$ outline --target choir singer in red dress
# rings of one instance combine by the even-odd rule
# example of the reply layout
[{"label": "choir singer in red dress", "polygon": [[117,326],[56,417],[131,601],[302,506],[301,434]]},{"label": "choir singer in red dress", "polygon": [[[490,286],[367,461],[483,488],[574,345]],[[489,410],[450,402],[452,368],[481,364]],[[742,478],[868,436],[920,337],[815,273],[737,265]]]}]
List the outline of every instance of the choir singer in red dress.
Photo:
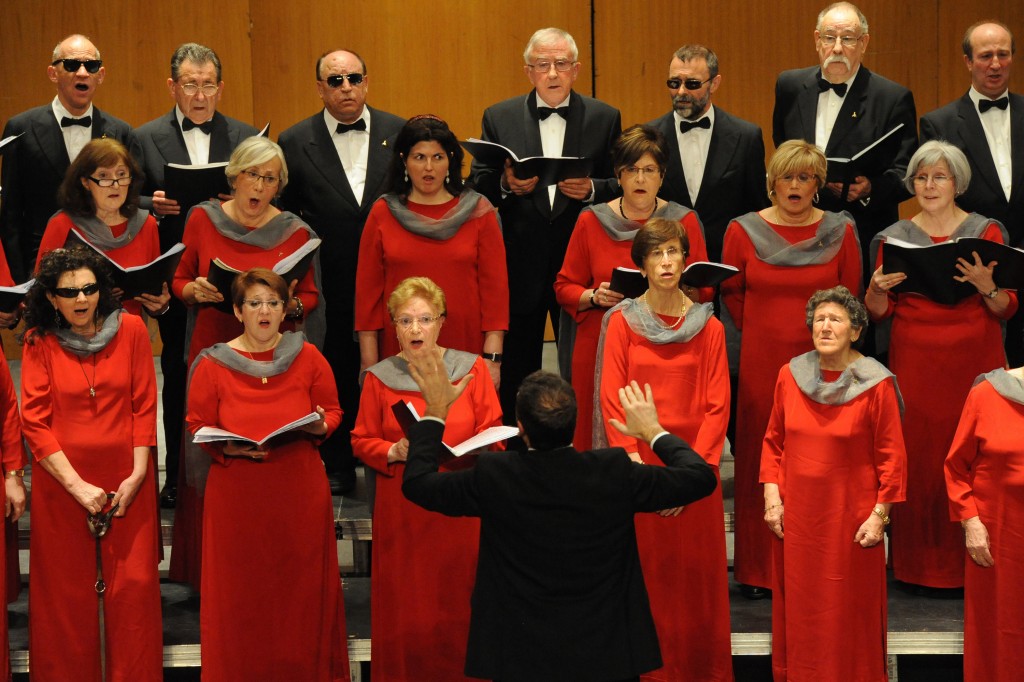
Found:
[{"label": "choir singer in red dress", "polygon": [[191,369],[186,420],[192,434],[207,425],[259,440],[275,429],[315,412],[319,419],[271,439],[263,445],[236,440],[203,444],[213,461],[206,484],[200,629],[203,679],[211,682],[235,680],[303,680],[329,682],[350,680],[343,596],[338,564],[331,495],[316,445],[339,425],[342,416],[332,371],[323,356],[300,333],[279,332],[290,291],[284,279],[267,269],[255,268],[236,277],[230,293],[235,315],[244,328],[240,336],[204,350]]},{"label": "choir singer in red dress", "polygon": [[[658,420],[670,433],[684,439],[718,473],[729,416],[730,388],[723,326],[713,315],[712,304],[693,302],[680,288],[680,276],[686,264],[687,234],[678,221],[654,217],[638,230],[632,245],[632,260],[648,280],[649,288],[640,298],[624,300],[605,315],[599,344],[597,381],[599,406],[593,418],[595,447],[618,446],[644,464],[663,465],[646,443],[605,425],[610,417],[622,421],[626,417],[618,397],[618,388],[633,382],[650,385],[655,395],[672,397],[660,400]],[[722,495],[715,493],[683,508],[635,515],[637,542],[657,633],[662,646],[663,667],[641,676],[644,681],[674,682],[683,680],[732,681],[732,669],[728,578]]]},{"label": "choir singer in red dress", "polygon": [[1024,368],[1010,370],[996,369],[978,378],[966,401],[945,465],[945,477],[952,520],[960,522],[966,535],[964,617],[964,679],[970,682],[1009,682],[1019,679],[1024,666],[1024,632],[1020,627],[1020,586],[1024,580],[1024,541],[1019,530],[1020,519],[1024,516],[1024,497],[1020,493],[1024,477]]},{"label": "choir singer in red dress", "polygon": [[[145,265],[160,256],[158,227],[155,219],[139,206],[139,190],[142,180],[140,167],[121,143],[114,138],[98,138],[89,142],[70,165],[58,192],[58,202],[62,210],[50,219],[41,240],[36,262],[37,269],[43,256],[51,250],[83,240],[70,234],[73,229],[86,241],[122,267]],[[137,315],[144,309],[152,316],[166,312],[171,296],[166,284],[160,295],[144,294],[131,300],[120,300],[127,311]]]},{"label": "choir singer in red dress", "polygon": [[374,204],[364,225],[360,243],[356,282],[355,321],[363,370],[399,352],[398,342],[391,333],[386,297],[407,277],[428,276],[447,294],[450,317],[439,340],[446,347],[482,355],[495,387],[499,383],[504,337],[508,327],[509,299],[505,250],[496,210],[485,197],[465,186],[462,178],[463,150],[446,123],[433,115],[421,115],[410,119],[396,137],[387,193]]},{"label": "choir singer in red dress", "polygon": [[109,530],[100,543],[103,576],[107,586],[104,594],[106,670],[109,680],[162,681],[162,634],[157,549],[158,520],[155,472],[149,463],[156,440],[157,390],[152,350],[146,326],[138,315],[124,314],[114,296],[105,260],[87,247],[51,250],[42,260],[27,298],[22,377],[23,433],[36,463],[33,479],[29,639],[33,680],[100,680],[100,635],[97,617],[97,548],[86,522],[87,516],[118,507]]},{"label": "choir singer in red dress", "polygon": [[[707,254],[702,227],[696,211],[657,197],[666,170],[668,154],[664,138],[658,130],[647,126],[635,125],[622,132],[612,149],[613,168],[623,192],[622,196],[581,212],[569,242],[565,258],[554,284],[556,297],[563,310],[562,317],[569,315],[575,324],[575,336],[571,356],[571,378],[579,410],[573,444],[578,450],[590,450],[593,425],[593,407],[595,359],[602,318],[607,310],[623,300],[623,294],[610,289],[610,278],[615,267],[632,268],[631,249],[636,232],[651,218],[664,218],[682,223],[689,245],[687,260],[707,261]],[[685,292],[693,299],[710,300],[714,290],[707,289],[698,297],[696,289],[688,288]]]},{"label": "choir singer in red dress", "polygon": [[[203,202],[189,212],[183,238],[185,249],[172,283],[173,293],[189,307],[186,337],[189,367],[202,349],[236,338],[240,325],[235,316],[214,306],[230,297],[230,292],[221,292],[207,279],[212,259],[219,258],[228,265],[241,271],[256,267],[270,268],[317,237],[312,229],[294,214],[278,210],[271,202],[287,186],[288,170],[279,145],[261,136],[253,136],[243,141],[232,153],[225,172],[233,191],[231,200]],[[178,494],[169,575],[172,580],[188,582],[195,590],[200,588],[202,512],[202,481],[210,461],[195,448],[183,441],[183,454],[179,469]],[[301,279],[289,281],[285,329],[301,322],[308,339],[315,345],[322,345],[324,328],[318,290],[318,262],[315,256],[312,264]]]},{"label": "choir singer in red dress", "polygon": [[[474,582],[479,536],[479,518],[448,517],[426,510],[404,498],[401,488],[409,444],[391,406],[409,402],[422,415],[426,405],[408,370],[407,351],[436,349],[443,325],[448,323],[445,293],[431,280],[422,276],[403,280],[388,298],[388,308],[400,351],[365,371],[357,421],[352,434],[353,453],[376,472],[376,491],[373,514],[374,536],[372,552],[371,637],[374,643],[372,666],[374,682],[401,682],[412,679],[452,681],[466,679],[463,673],[469,628],[470,600]],[[483,360],[475,354],[449,348],[444,350],[444,362],[453,383],[472,373],[469,385],[452,406],[445,425],[444,442],[455,445],[483,430],[501,424],[500,402]],[[465,455],[441,465],[442,470],[464,469],[474,465],[475,455]]]},{"label": "choir singer in red dress", "polygon": [[779,370],[768,428],[764,438],[760,476],[763,487],[765,535],[773,539],[772,668],[776,682],[834,680],[853,682],[886,682],[887,607],[884,532],[892,504],[906,499],[906,455],[900,423],[901,404],[894,376],[882,365],[852,348],[869,322],[864,305],[842,285],[814,293],[806,304],[806,321],[815,350],[795,357]]},{"label": "choir singer in red dress", "polygon": [[735,473],[735,544],[734,575],[745,597],[763,598],[771,582],[771,544],[762,530],[761,491],[758,479],[761,445],[771,408],[768,399],[779,368],[792,357],[812,349],[801,323],[806,300],[817,290],[841,284],[853,292],[861,291],[861,266],[860,245],[853,219],[848,213],[824,212],[813,204],[828,175],[824,153],[812,144],[796,139],[781,144],[767,165],[767,188],[772,207],[743,215],[729,224],[724,239],[722,262],[738,267],[740,273],[722,283],[723,319],[741,334],[736,412]]},{"label": "choir singer in red dress", "polygon": [[910,496],[893,517],[890,548],[894,576],[925,595],[935,588],[958,588],[964,585],[964,566],[961,531],[950,521],[943,468],[965,400],[977,376],[996,367],[1006,367],[1006,359],[1002,339],[1001,321],[1009,319],[1018,308],[1017,292],[997,288],[992,277],[997,262],[984,263],[975,251],[973,259],[960,259],[947,277],[971,284],[971,294],[955,304],[938,303],[918,293],[895,293],[891,289],[907,279],[904,272],[883,273],[882,242],[893,237],[922,247],[970,236],[1006,244],[1008,235],[1000,222],[961,210],[954,201],[969,185],[972,171],[963,152],[949,143],[933,140],[922,145],[912,157],[904,183],[916,196],[922,211],[909,220],[902,220],[883,230],[871,242],[874,271],[864,300],[873,319],[892,319],[888,366],[899,378],[906,403],[903,427],[910,458],[908,471]]}]

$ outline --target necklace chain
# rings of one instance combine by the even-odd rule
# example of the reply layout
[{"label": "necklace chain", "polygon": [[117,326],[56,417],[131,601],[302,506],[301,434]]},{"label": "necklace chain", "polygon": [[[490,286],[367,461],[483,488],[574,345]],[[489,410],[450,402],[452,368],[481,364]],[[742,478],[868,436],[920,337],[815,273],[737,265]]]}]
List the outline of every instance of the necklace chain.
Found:
[{"label": "necklace chain", "polygon": [[[668,329],[675,329],[680,326],[683,321],[684,320],[687,308],[686,304],[687,300],[685,293],[681,302],[679,315],[673,324],[668,325]],[[647,296],[647,292],[645,291],[641,298],[644,304],[652,315],[657,315],[657,314],[650,305]]]},{"label": "necklace chain", "polygon": [[[620,197],[618,203],[620,215],[627,220],[633,220],[626,216],[624,210],[623,197]],[[659,201],[657,197],[655,197],[654,207],[650,213],[645,220],[650,219],[658,209]],[[635,222],[639,222],[639,219],[632,221]]]}]

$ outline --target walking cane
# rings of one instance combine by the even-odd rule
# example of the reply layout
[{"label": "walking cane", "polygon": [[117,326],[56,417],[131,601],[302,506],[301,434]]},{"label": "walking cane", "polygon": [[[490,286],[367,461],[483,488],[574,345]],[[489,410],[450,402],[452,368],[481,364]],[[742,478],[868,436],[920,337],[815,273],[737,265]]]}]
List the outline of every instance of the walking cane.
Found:
[{"label": "walking cane", "polygon": [[[98,613],[100,653],[100,669],[102,682],[107,682],[105,653],[106,649],[105,619],[104,610],[104,595],[106,588],[102,570],[101,539],[108,531],[114,514],[120,506],[115,504],[109,511],[88,515],[87,522],[89,529],[95,539],[97,578],[94,586],[98,600]],[[111,493],[107,493],[108,500],[115,496]]]}]

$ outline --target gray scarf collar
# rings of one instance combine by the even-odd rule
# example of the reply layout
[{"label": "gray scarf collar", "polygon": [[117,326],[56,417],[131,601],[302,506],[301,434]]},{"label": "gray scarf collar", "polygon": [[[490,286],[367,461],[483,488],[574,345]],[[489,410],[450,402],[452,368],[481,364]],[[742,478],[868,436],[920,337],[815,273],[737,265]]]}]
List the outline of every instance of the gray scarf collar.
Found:
[{"label": "gray scarf collar", "polygon": [[398,195],[391,193],[385,194],[382,198],[398,223],[406,230],[417,235],[440,241],[444,241],[454,236],[465,222],[497,210],[483,196],[471,189],[467,189],[461,193],[455,206],[438,219],[426,217],[408,208]]},{"label": "gray scarf collar", "polygon": [[317,238],[316,233],[296,215],[290,212],[282,212],[257,229],[250,229],[236,222],[225,213],[220,202],[208,201],[196,205],[192,210],[204,210],[219,234],[231,240],[265,249],[273,248],[284,242],[298,230],[303,229],[308,233],[310,239]]},{"label": "gray scarf collar", "polygon": [[87,339],[69,329],[59,328],[53,330],[58,342],[63,349],[79,357],[87,357],[105,348],[116,335],[120,327],[122,310],[118,309],[109,314],[100,324],[96,334],[92,337]]},{"label": "gray scarf collar", "polygon": [[[606,204],[600,204],[584,210],[593,212],[608,236],[615,241],[633,241],[637,232],[642,225],[638,221],[629,220],[618,214]],[[651,217],[659,217],[681,222],[693,210],[670,201],[660,207]]]},{"label": "gray scarf collar", "polygon": [[593,403],[593,424],[592,439],[594,448],[607,447],[608,443],[604,427],[604,420],[600,402],[600,390],[603,371],[603,356],[607,327],[614,311],[620,311],[629,328],[652,343],[659,345],[670,343],[686,343],[702,331],[713,314],[713,305],[709,303],[693,303],[679,329],[671,329],[650,308],[645,302],[638,299],[625,299],[605,313],[602,321],[596,356]]},{"label": "gray scarf collar", "polygon": [[305,339],[302,333],[284,332],[278,344],[273,351],[273,359],[268,361],[255,360],[238,352],[226,343],[219,343],[201,351],[193,365],[193,370],[201,358],[208,357],[224,367],[243,374],[256,377],[268,377],[280,375],[287,371],[304,346]]},{"label": "gray scarf collar", "polygon": [[1024,404],[1024,383],[1019,379],[1012,375],[1004,369],[1000,368],[978,376],[973,384],[975,385],[987,380],[999,395],[1010,401],[1020,404]]},{"label": "gray scarf collar", "polygon": [[[871,264],[872,272],[877,267],[876,263],[880,244],[883,239],[891,237],[919,246],[930,246],[934,244],[927,232],[910,220],[900,220],[877,234],[872,238],[870,249]],[[979,238],[990,223],[998,224],[1004,243],[1009,244],[1009,236],[1005,228],[1001,223],[975,213],[970,213],[953,232],[949,237],[947,241],[954,241],[959,238]]]},{"label": "gray scarf collar", "polygon": [[67,214],[77,231],[87,238],[90,243],[105,252],[126,246],[131,243],[141,230],[149,215],[147,211],[138,209],[135,215],[128,219],[127,229],[120,237],[114,237],[110,228],[107,224],[95,216],[82,216]]},{"label": "gray scarf collar", "polygon": [[846,404],[888,378],[892,378],[901,414],[904,408],[902,397],[895,377],[891,372],[875,359],[864,356],[849,364],[836,381],[832,382],[822,381],[818,351],[811,351],[790,359],[789,368],[801,392],[813,401],[821,404],[836,405]]},{"label": "gray scarf collar", "polygon": [[[393,390],[419,392],[419,388],[409,373],[408,361],[396,355],[387,358],[368,368],[360,378],[361,385],[366,372],[370,373],[377,377],[384,385]],[[444,351],[444,361],[449,380],[453,382],[460,380],[470,372],[478,356],[472,353],[448,348]]]},{"label": "gray scarf collar", "polygon": [[[792,244],[778,233],[755,211],[735,219],[751,240],[759,259],[771,265],[796,267],[829,262],[835,257],[842,245],[847,224],[853,225],[856,233],[855,222],[851,215],[845,211],[837,213],[825,211],[814,236],[808,239]],[[859,253],[859,240],[853,239],[856,245]]]}]

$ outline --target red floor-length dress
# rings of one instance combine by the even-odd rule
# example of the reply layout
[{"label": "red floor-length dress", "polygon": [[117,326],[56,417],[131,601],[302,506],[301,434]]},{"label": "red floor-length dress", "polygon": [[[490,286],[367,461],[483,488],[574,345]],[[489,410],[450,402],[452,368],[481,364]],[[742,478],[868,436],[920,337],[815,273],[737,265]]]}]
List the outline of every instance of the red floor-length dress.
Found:
[{"label": "red floor-length dress", "polygon": [[[400,282],[409,277],[427,276],[445,292],[447,307],[447,318],[438,339],[438,345],[479,354],[483,349],[483,332],[508,330],[509,308],[508,280],[504,245],[495,211],[488,211],[477,217],[467,219],[453,236],[446,240],[431,239],[408,231],[396,220],[382,197],[372,207],[361,237],[356,281],[355,326],[356,331],[378,331],[378,358],[383,359],[399,353],[400,348],[386,308],[387,299]],[[458,197],[444,204],[427,205],[408,202],[409,209],[428,218],[439,219],[458,204]]]},{"label": "red floor-length dress", "polygon": [[[732,667],[727,563],[722,495],[718,492],[687,506],[677,517],[663,517],[655,513],[636,514],[635,521],[638,548],[663,659],[663,667],[641,676],[643,680],[665,682],[733,680]],[[654,344],[630,329],[621,313],[615,311],[609,321],[604,346],[600,399],[609,444],[639,453],[645,464],[664,465],[646,444],[626,437],[606,423],[609,417],[626,423],[616,391],[631,381],[651,385],[662,427],[687,441],[718,472],[729,416],[730,391],[723,325],[712,316],[701,331],[685,343]],[[660,317],[668,325],[676,319]]]},{"label": "red floor-length dress", "polygon": [[[140,231],[127,245],[104,252],[108,258],[124,268],[147,264],[160,256],[160,248],[158,226],[156,221],[152,216],[148,216]],[[65,247],[70,232],[75,226],[70,216],[62,210],[50,219],[41,240],[36,262],[36,269],[44,255],[55,249]],[[123,299],[120,304],[129,312],[136,315],[141,315],[143,309],[141,304],[131,299]],[[124,234],[128,226],[128,220],[109,227],[113,237],[119,237]]]},{"label": "red floor-length dress", "polygon": [[[6,478],[8,473],[24,468],[27,462],[27,458],[22,442],[21,424],[15,387],[5,358],[0,357],[0,470]],[[0,546],[5,548],[6,561],[0,561],[0,589],[4,589],[5,598],[9,590],[8,583],[11,577],[8,573],[13,570],[14,577],[18,577],[18,563],[17,526],[6,523],[0,523],[0,533],[5,534]],[[0,673],[6,681],[11,679],[8,630],[8,618],[0,618]],[[0,501],[6,503],[6,486],[0,486]],[[10,544],[7,540],[13,534],[15,542]],[[14,562],[10,561],[10,555],[13,551]],[[7,603],[5,599],[1,603]]]},{"label": "red floor-length dress", "polygon": [[[784,539],[778,539],[762,520],[762,532],[771,539],[773,551],[772,616],[772,665],[775,682],[821,682],[828,679],[849,682],[886,682],[887,599],[884,541],[865,549],[853,540],[860,526],[869,518],[876,503],[899,502],[906,498],[906,454],[900,429],[899,408],[892,379],[885,379],[843,405],[817,403],[801,392],[788,365],[779,370],[770,422],[764,440],[761,481],[778,484],[784,507]],[[822,372],[825,381],[836,381],[840,372]]]},{"label": "red floor-length dress", "polygon": [[[117,335],[101,350],[83,359],[61,348],[52,333],[25,344],[22,365],[23,431],[36,462],[61,450],[79,475],[88,482],[112,492],[133,472],[133,447],[156,447],[156,379],[148,332],[140,317],[123,313]],[[95,541],[86,524],[87,512],[42,465],[33,467],[29,643],[33,681],[100,681],[99,636],[97,613]],[[156,472],[150,467],[125,517],[115,518],[101,542],[106,588],[104,599],[108,680],[137,681],[162,679],[162,632],[157,552],[153,540],[159,521],[155,495],[149,494]]]},{"label": "red floor-length dress", "polygon": [[[172,283],[172,289],[175,296],[182,300],[185,285],[208,273],[211,260],[218,258],[230,266],[241,271],[254,267],[270,267],[302,246],[309,238],[309,233],[301,228],[276,247],[268,249],[241,243],[223,236],[218,231],[201,204],[190,212],[183,239],[185,249]],[[187,459],[183,457],[179,470],[178,499],[175,514],[169,574],[171,580],[189,583],[195,590],[200,588],[202,559],[203,499],[194,486],[188,485]],[[190,367],[201,350],[217,343],[226,342],[241,333],[242,325],[234,315],[217,309],[213,305],[199,304],[197,308],[194,327],[189,345],[187,362]],[[319,296],[314,281],[313,268],[296,285],[294,294],[302,300],[306,315],[317,305]],[[281,324],[281,331],[290,331],[294,325],[289,319]],[[230,291],[221,293],[229,300]],[[183,452],[189,445],[183,442]]]},{"label": "red floor-length dress", "polygon": [[[950,522],[943,467],[966,398],[977,375],[1006,364],[1000,320],[991,313],[979,293],[953,305],[938,304],[918,294],[890,294],[886,316],[892,319],[888,367],[898,376],[906,407],[902,426],[909,456],[908,500],[893,513],[890,549],[895,578],[904,582],[936,588],[955,588],[964,586],[963,533],[957,524]],[[999,226],[991,223],[980,236],[991,241],[1003,242]],[[1017,309],[1017,295],[1009,290],[1010,304],[1002,319],[1009,319]],[[945,242],[946,238],[932,238],[933,243]],[[876,262],[882,265],[881,248]]]},{"label": "red floor-length dress", "polygon": [[[291,680],[330,682],[350,680],[345,617],[330,490],[315,438],[304,434],[269,441],[269,455],[260,462],[241,457],[225,457],[218,446],[206,447],[214,460],[206,486],[203,543],[202,597],[200,623],[203,681],[210,682],[245,680],[249,682]],[[324,407],[329,433],[337,427],[342,417],[332,370],[317,350],[307,342],[285,373],[263,380],[228,368],[205,356],[197,365],[190,386],[187,421],[192,432],[205,425],[261,438],[275,428]],[[250,355],[257,361],[273,360],[273,350]]]},{"label": "red floor-length dress", "polygon": [[[403,682],[407,680],[463,680],[470,616],[470,599],[474,585],[479,536],[479,518],[451,517],[425,510],[409,501],[400,492],[405,463],[387,463],[387,450],[404,435],[390,407],[398,401],[411,402],[422,416],[426,406],[418,391],[392,390],[371,373],[366,373],[356,424],[351,436],[354,454],[377,472],[372,557],[371,638],[374,643],[372,663],[373,682]],[[474,376],[464,394],[453,405],[447,417],[443,441],[456,444],[489,427],[501,425],[501,406],[483,360],[477,357],[472,370]],[[473,455],[443,463],[441,471],[473,466]]]},{"label": "red floor-length dress", "polygon": [[[21,589],[20,565],[18,558],[19,545],[18,538],[18,523],[12,523],[8,520],[0,524],[4,526],[4,546],[6,554],[6,603],[11,603],[17,599]],[[0,286],[14,286],[14,282],[8,266],[5,253],[1,244],[0,247]],[[2,626],[6,631],[6,623]]]},{"label": "red floor-length dress", "polygon": [[[980,567],[961,549],[965,563],[964,629],[964,678],[966,682],[1012,682],[1020,679],[1024,666],[1024,628],[1021,624],[1021,586],[1024,582],[1024,531],[1021,526],[1024,506],[1024,403],[1001,396],[987,380],[974,387],[968,396],[945,466],[951,516],[956,522],[979,516],[988,531],[990,548],[994,561],[994,567]],[[1020,385],[1019,379],[1008,377]]]},{"label": "red floor-length dress", "polygon": [[[578,450],[590,449],[593,423],[594,370],[601,322],[608,309],[603,307],[578,310],[579,300],[585,290],[595,288],[602,282],[609,281],[615,267],[637,268],[631,259],[632,240],[616,241],[609,236],[592,211],[584,211],[580,215],[570,240],[562,267],[555,280],[554,288],[558,302],[577,324],[572,356],[572,384],[576,395],[579,411],[573,443]],[[700,223],[695,212],[690,211],[681,221],[690,243],[688,262],[707,261],[707,253]],[[636,225],[641,225],[647,221],[638,221]]]},{"label": "red floor-length dress", "polygon": [[[805,322],[805,308],[808,300],[815,291],[842,284],[857,296],[861,286],[861,262],[859,242],[852,224],[848,225],[839,252],[829,262],[795,267],[770,264],[759,258],[750,238],[735,220],[728,226],[723,245],[723,262],[739,268],[739,274],[722,283],[722,299],[737,329],[742,333],[736,413],[736,442],[732,445],[735,461],[735,540],[734,579],[741,584],[769,588],[771,581],[771,539],[764,534],[763,491],[758,479],[761,447],[771,409],[769,397],[779,369],[793,357],[813,348]],[[819,224],[795,227],[765,223],[792,244],[812,238]]]}]

